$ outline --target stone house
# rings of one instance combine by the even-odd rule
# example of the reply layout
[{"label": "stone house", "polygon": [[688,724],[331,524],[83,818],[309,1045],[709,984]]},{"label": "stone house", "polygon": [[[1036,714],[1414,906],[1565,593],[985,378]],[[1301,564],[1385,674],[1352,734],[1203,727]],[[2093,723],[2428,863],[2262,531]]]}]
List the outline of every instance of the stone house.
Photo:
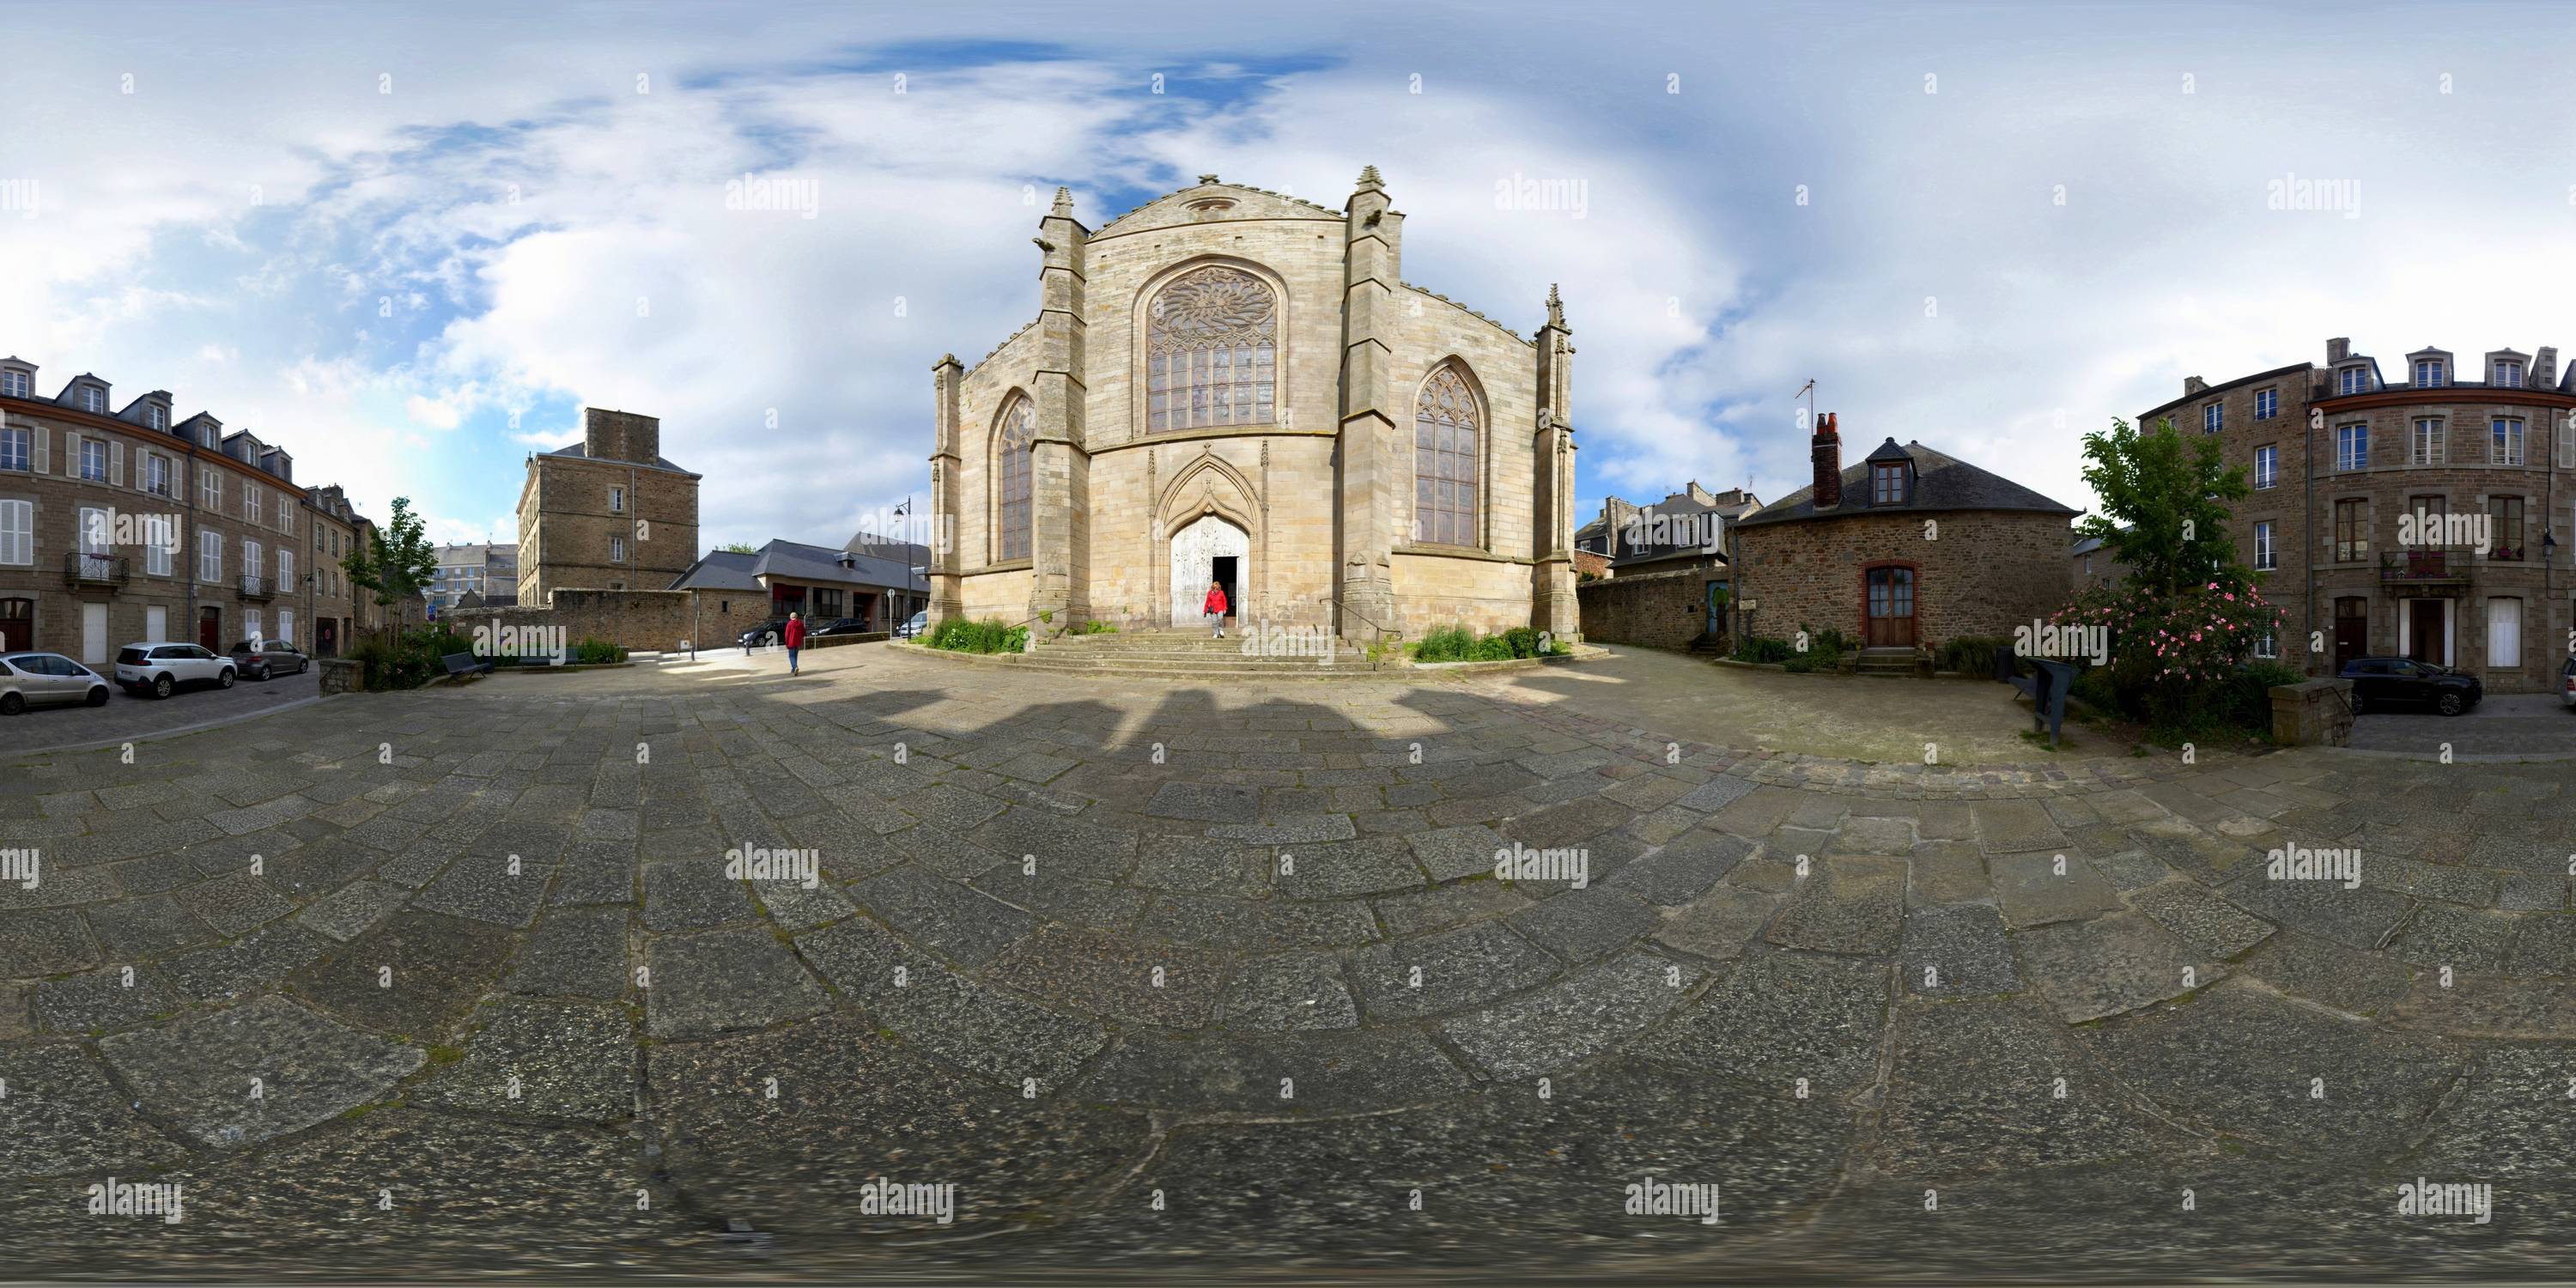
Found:
[{"label": "stone house", "polygon": [[698,558],[698,493],[700,478],[659,455],[659,421],[654,417],[595,408],[584,408],[584,441],[529,457],[518,510],[517,605],[533,608],[545,607],[559,588],[615,590],[664,589]]}]

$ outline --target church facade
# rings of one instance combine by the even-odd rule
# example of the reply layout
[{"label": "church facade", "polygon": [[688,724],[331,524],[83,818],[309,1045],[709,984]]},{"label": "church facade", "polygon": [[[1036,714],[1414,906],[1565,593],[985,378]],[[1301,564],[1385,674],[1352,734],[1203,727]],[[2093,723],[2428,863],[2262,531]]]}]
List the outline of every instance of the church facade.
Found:
[{"label": "church facade", "polygon": [[949,355],[935,366],[934,530],[930,616],[1147,627],[1197,624],[1209,582],[1224,583],[1239,622],[1325,628],[1362,643],[1458,623],[1485,634],[1523,625],[1575,639],[1570,338],[1554,288],[1533,339],[1400,278],[1403,220],[1371,166],[1341,212],[1208,176],[1092,230],[1076,219],[1069,193],[1060,188],[1035,240],[1042,256],[1038,316],[971,369]]}]

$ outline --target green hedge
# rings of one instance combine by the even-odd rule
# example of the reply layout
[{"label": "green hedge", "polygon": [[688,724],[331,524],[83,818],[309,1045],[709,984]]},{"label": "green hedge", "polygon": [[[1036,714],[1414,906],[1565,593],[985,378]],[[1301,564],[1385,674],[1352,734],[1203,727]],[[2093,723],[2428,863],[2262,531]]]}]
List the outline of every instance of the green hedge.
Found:
[{"label": "green hedge", "polygon": [[585,636],[572,650],[571,662],[582,664],[623,663],[628,660],[628,650],[615,644]]},{"label": "green hedge", "polygon": [[1797,655],[1788,641],[1769,637],[1747,636],[1738,643],[1733,656],[1735,660],[1756,663],[1785,663]]},{"label": "green hedge", "polygon": [[2012,639],[2002,636],[1957,636],[1944,641],[1935,649],[1936,669],[1982,678],[1992,676],[1994,672],[1994,658],[1997,651],[2011,645]]},{"label": "green hedge", "polygon": [[973,621],[962,617],[943,619],[925,639],[926,646],[945,650],[985,654],[1024,651],[1028,636],[1028,626],[1008,626],[998,620]]},{"label": "green hedge", "polygon": [[[1414,660],[1421,662],[1498,661],[1542,656],[1539,631],[1529,627],[1514,627],[1500,634],[1480,637],[1461,624],[1429,630],[1410,650]],[[1560,656],[1570,654],[1571,647],[1561,642],[1552,641],[1543,654]]]}]

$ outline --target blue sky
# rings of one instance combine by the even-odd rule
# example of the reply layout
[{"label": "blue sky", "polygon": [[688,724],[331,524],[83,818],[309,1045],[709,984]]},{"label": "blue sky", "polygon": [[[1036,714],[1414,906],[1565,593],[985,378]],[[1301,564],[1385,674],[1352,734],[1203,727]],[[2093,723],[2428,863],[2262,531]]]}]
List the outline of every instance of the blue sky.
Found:
[{"label": "blue sky", "polygon": [[[1378,164],[1408,224],[1405,276],[1528,332],[1550,282],[1561,283],[1576,336],[1580,499],[1652,500],[1690,480],[1781,495],[1807,473],[1791,394],[1810,377],[1851,440],[1920,439],[2083,506],[2077,436],[2178,394],[2183,375],[2221,379],[2319,355],[2333,334],[2387,360],[2411,348],[2576,347],[2550,284],[2576,280],[2576,91],[2551,54],[2561,15],[2547,6],[1975,5],[1316,5],[1287,16],[1205,5],[701,6],[677,4],[540,6],[13,5],[13,56],[0,74],[0,177],[36,201],[0,213],[0,348],[38,363],[46,389],[93,369],[126,397],[154,387],[293,450],[302,482],[343,481],[373,513],[409,494],[444,538],[509,537],[524,453],[573,441],[584,403],[661,415],[667,455],[704,474],[707,540],[835,539],[926,484],[930,363],[949,350],[972,362],[1035,313],[1034,221],[1059,183],[1092,225],[1204,172],[1338,206],[1362,164]],[[726,211],[724,183],[749,174],[811,180],[816,213]],[[2355,183],[2353,213],[2269,209],[2267,185],[2296,175]],[[1500,209],[1494,186],[1517,176],[1580,182],[1581,209]]]}]

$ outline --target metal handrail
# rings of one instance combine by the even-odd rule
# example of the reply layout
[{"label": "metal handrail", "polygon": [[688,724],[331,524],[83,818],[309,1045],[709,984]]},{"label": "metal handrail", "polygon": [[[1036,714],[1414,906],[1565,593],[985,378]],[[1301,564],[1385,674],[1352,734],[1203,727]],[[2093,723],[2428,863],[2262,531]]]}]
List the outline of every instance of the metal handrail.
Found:
[{"label": "metal handrail", "polygon": [[1400,641],[1405,638],[1402,630],[1388,627],[1354,608],[1334,592],[1327,591],[1314,596],[1320,603],[1329,604],[1357,618],[1391,639]]}]

